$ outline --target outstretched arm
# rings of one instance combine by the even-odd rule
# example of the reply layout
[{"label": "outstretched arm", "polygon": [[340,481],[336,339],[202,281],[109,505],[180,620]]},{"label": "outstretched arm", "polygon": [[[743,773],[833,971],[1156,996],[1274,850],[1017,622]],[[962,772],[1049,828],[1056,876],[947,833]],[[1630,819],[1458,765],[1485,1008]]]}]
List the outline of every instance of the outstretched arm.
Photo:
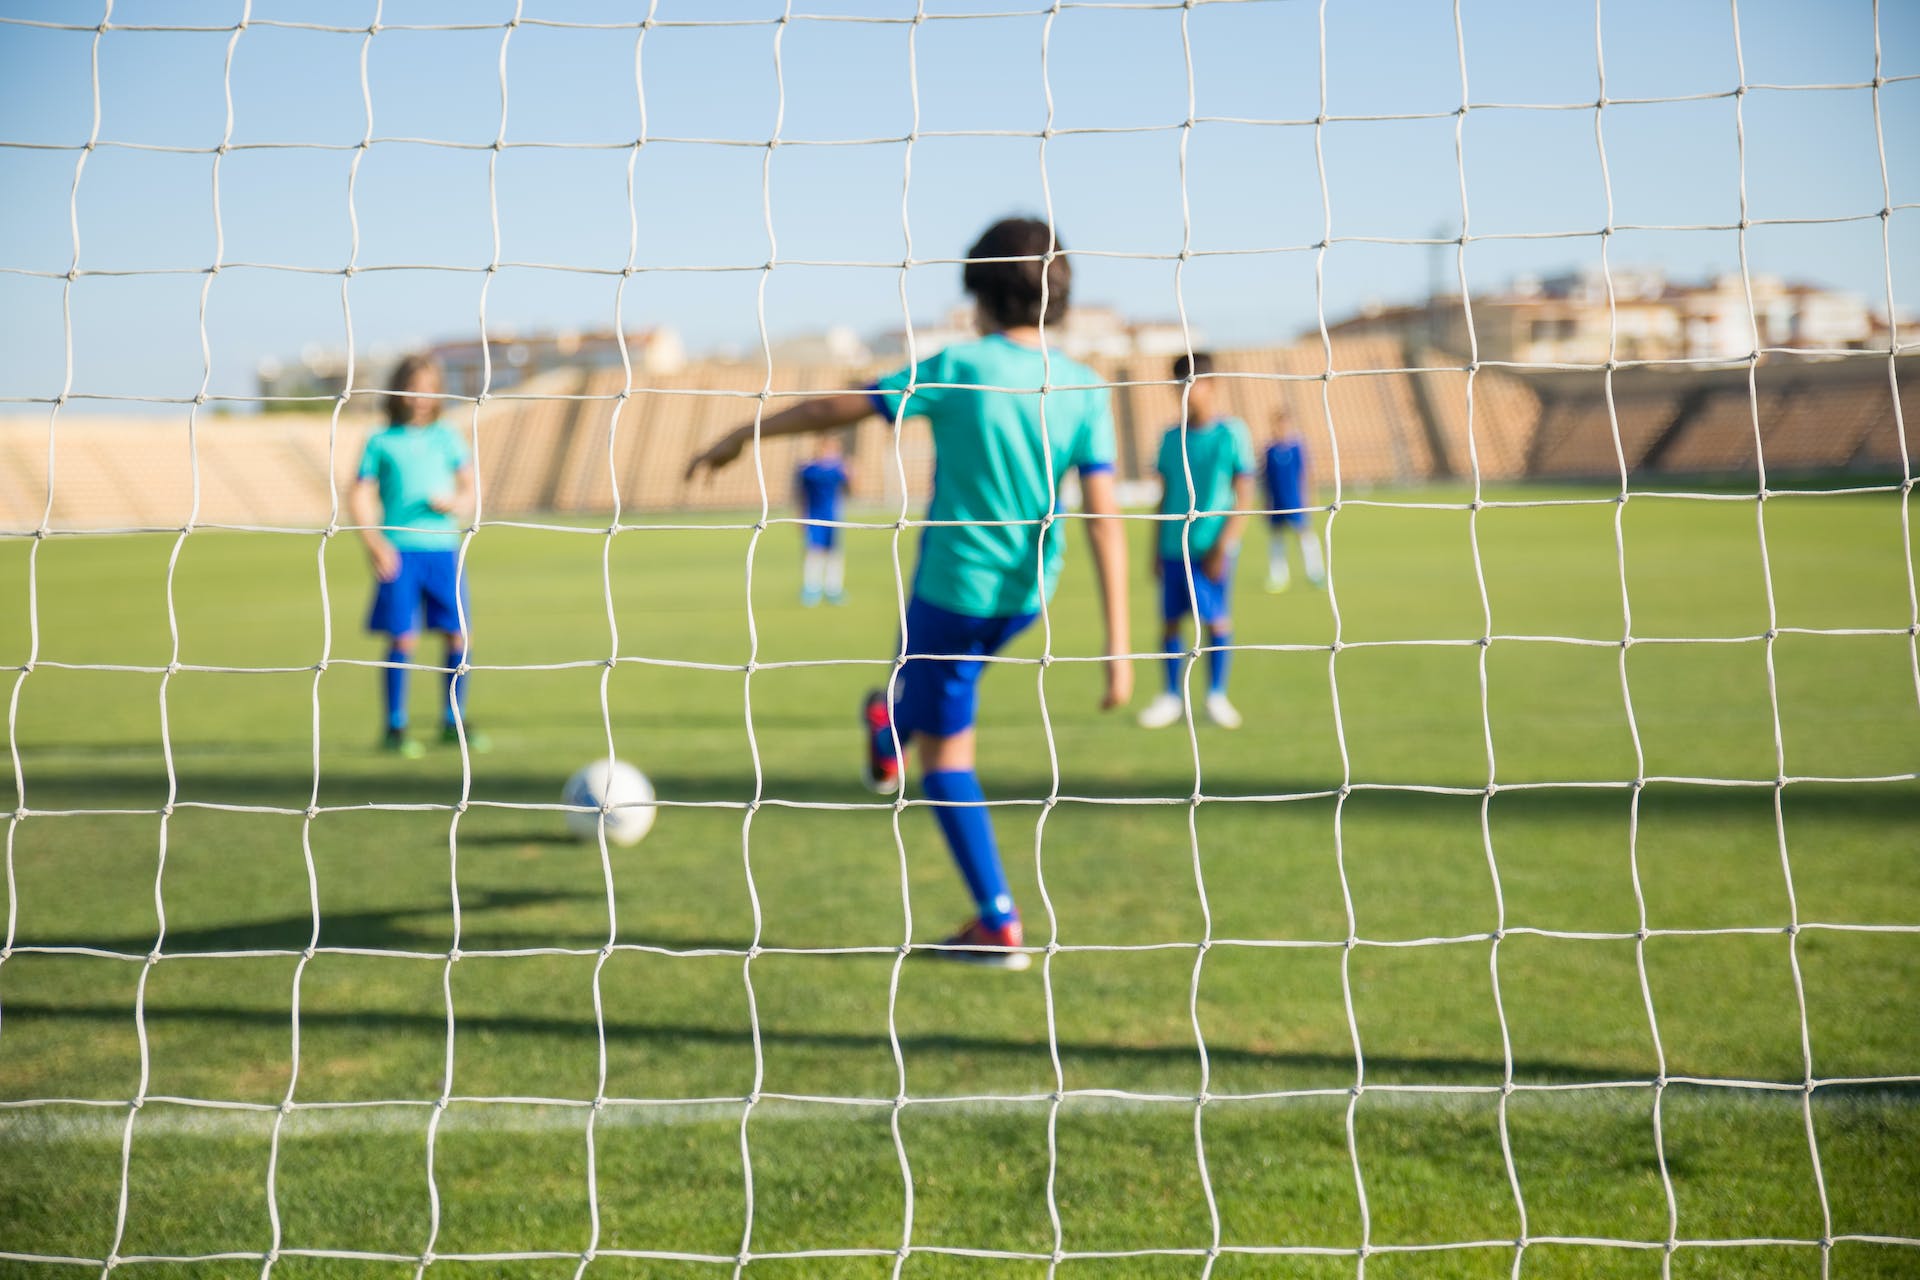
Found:
[{"label": "outstretched arm", "polygon": [[[856,423],[876,412],[873,401],[866,393],[847,392],[807,399],[763,418],[759,421],[759,435],[762,439],[828,430]],[[685,475],[690,480],[704,468],[711,473],[733,462],[755,437],[754,423],[748,422],[727,433],[689,463]]]},{"label": "outstretched arm", "polygon": [[1130,660],[1123,656],[1131,652],[1127,552],[1122,520],[1114,518],[1119,513],[1115,477],[1110,469],[1082,476],[1085,512],[1092,517],[1087,523],[1104,616],[1106,642],[1106,689],[1101,703],[1103,711],[1125,705],[1132,696],[1133,674]]}]

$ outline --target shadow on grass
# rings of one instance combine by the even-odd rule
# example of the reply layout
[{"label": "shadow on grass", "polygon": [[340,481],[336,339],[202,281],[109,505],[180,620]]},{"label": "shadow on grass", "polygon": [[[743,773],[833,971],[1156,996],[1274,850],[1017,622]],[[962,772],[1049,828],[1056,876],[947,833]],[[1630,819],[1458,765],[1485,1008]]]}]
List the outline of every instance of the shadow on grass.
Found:
[{"label": "shadow on grass", "polygon": [[[320,803],[324,807],[371,804],[455,804],[460,798],[461,779],[457,755],[363,773],[322,766]],[[88,769],[84,777],[29,775],[31,808],[48,810],[157,806],[164,801],[166,778],[157,761],[153,770]],[[1788,811],[1806,814],[1839,813],[1904,823],[1920,819],[1920,786],[1905,780],[1867,783],[1795,783],[1785,793]],[[303,807],[312,787],[312,771],[267,768],[225,775],[214,784],[193,775],[182,778],[180,802]],[[747,805],[756,798],[751,772],[681,772],[668,767],[647,771],[660,799],[670,803]],[[1562,788],[1544,785],[1505,791],[1494,799],[1496,813],[1508,797],[1570,817],[1623,814],[1631,797],[1626,778],[1613,788],[1595,788],[1592,779]],[[1205,795],[1220,798],[1318,795],[1339,789],[1339,777],[1282,777],[1238,766],[1207,767],[1202,775]],[[487,756],[475,760],[471,800],[478,803],[557,804],[559,785],[552,770],[493,766]],[[1125,779],[1072,776],[1062,785],[1061,796],[1092,799],[1187,799],[1194,789],[1191,770],[1133,772]],[[765,772],[758,799],[810,803],[886,805],[857,784],[850,768],[843,774]],[[1708,813],[1747,809],[1766,780],[1754,780],[1757,785],[1732,787],[1660,782],[1646,784],[1644,803]],[[982,772],[990,800],[1043,802],[1054,786],[1046,773],[988,769]],[[1461,798],[1408,792],[1356,791],[1370,805],[1384,802],[1415,806],[1460,802]],[[1371,779],[1389,785],[1474,787],[1475,783],[1435,778]],[[550,838],[550,833],[523,837],[529,842]]]},{"label": "shadow on grass", "polygon": [[[1369,1075],[1444,1083],[1499,1084],[1505,1068],[1497,1057],[1365,1055]],[[1257,1066],[1343,1079],[1353,1074],[1356,1062],[1350,1053],[1263,1050],[1234,1045],[1209,1036],[1206,1054],[1213,1065]],[[603,1025],[607,1043],[739,1047],[753,1042],[751,1028],[710,1026],[681,1022],[608,1021]],[[1198,1064],[1198,1051],[1192,1042],[1155,1044],[1059,1039],[1056,1048],[1082,1071],[1090,1064]],[[903,1053],[1046,1056],[1051,1048],[1046,1038],[955,1032],[905,1034],[898,1038]],[[394,1033],[444,1034],[445,1012],[410,1013],[390,1010],[340,1011],[302,1009],[302,1027],[338,1027]],[[481,1037],[504,1036],[574,1038],[599,1034],[594,1023],[580,1019],[460,1012],[459,1030]],[[203,1022],[211,1035],[216,1026],[287,1027],[289,1012],[210,1005],[149,1005],[144,1010],[145,1022]],[[1589,1083],[1645,1080],[1645,1067],[1516,1058],[1515,1079],[1546,1083]],[[758,1035],[763,1043],[852,1052],[891,1048],[886,1034],[785,1028],[763,1020]],[[132,1011],[124,1005],[73,1005],[15,1001],[8,1004],[9,1015],[103,1023],[125,1023]]]},{"label": "shadow on grass", "polygon": [[[382,951],[443,952],[452,944],[450,901],[358,911],[321,910],[318,946]],[[307,914],[270,919],[196,928],[168,927],[160,953],[167,958],[254,951],[299,952],[313,938],[313,919]],[[602,900],[600,896],[548,890],[465,890],[460,895],[463,921],[493,911]],[[90,948],[139,957],[153,951],[156,933],[113,936],[39,937],[24,933],[16,942],[27,947]],[[489,921],[481,925],[469,924],[470,932],[484,931],[490,949],[516,939],[531,947],[566,945],[571,932],[558,928],[504,930]],[[746,942],[698,942],[685,945],[695,948],[720,947],[746,949]],[[582,945],[600,945],[604,934]]]}]

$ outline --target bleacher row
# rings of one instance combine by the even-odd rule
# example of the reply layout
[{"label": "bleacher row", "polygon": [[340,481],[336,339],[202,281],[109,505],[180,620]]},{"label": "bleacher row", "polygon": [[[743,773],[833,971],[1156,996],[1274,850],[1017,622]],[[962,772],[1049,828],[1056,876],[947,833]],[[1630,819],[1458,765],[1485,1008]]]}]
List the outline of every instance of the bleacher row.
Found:
[{"label": "bleacher row", "polygon": [[[1361,338],[1334,342],[1331,377],[1319,342],[1217,353],[1226,410],[1248,420],[1257,441],[1269,435],[1281,406],[1305,440],[1323,488],[1336,471],[1348,491],[1480,474],[1486,481],[1617,479],[1622,465],[1637,484],[1652,476],[1754,478],[1763,458],[1770,478],[1840,473],[1874,484],[1901,480],[1902,454],[1886,357],[1816,361],[1768,360],[1749,370],[1543,371],[1484,367],[1471,377],[1446,353],[1407,350],[1391,339]],[[323,415],[98,417],[68,406],[55,415],[0,419],[0,530],[182,527],[186,523],[308,529],[349,522],[344,496],[372,420],[361,414]],[[688,458],[726,429],[751,417],[768,375],[752,365],[708,365],[628,388],[621,370],[556,371],[480,407],[456,406],[451,421],[478,434],[480,486],[488,518],[573,513],[642,512],[759,506],[762,481],[750,461],[691,486],[681,479]],[[1178,415],[1179,391],[1162,359],[1100,362],[1096,371],[1113,386],[1120,473],[1129,480],[1149,477],[1161,432]],[[892,426],[876,417],[849,434],[856,496],[891,506],[900,502],[902,473],[911,510],[925,505],[932,448],[924,422],[908,421],[895,456]],[[872,369],[826,366],[775,370],[767,405],[777,409],[798,394],[866,386]],[[762,454],[765,493],[775,514],[785,514],[794,470],[807,446],[790,439],[766,442]],[[1920,364],[1906,356],[1895,362],[1907,465],[1920,470]]]}]

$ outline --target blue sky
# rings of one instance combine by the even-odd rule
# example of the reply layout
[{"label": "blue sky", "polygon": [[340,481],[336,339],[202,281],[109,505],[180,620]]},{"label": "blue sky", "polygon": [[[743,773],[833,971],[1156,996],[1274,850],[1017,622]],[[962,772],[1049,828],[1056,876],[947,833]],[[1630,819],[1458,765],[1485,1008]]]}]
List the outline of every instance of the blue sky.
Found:
[{"label": "blue sky", "polygon": [[[514,0],[385,0],[378,35],[274,27],[276,21],[363,28],[375,20],[374,0],[254,0],[242,32],[109,30],[99,42],[100,140],[183,151],[100,146],[87,157],[74,200],[82,272],[72,287],[75,393],[189,397],[201,386],[200,270],[215,262],[214,168],[226,121],[224,61],[232,43],[232,151],[218,163],[223,268],[207,295],[213,395],[249,395],[258,360],[346,342],[347,311],[360,349],[476,333],[483,287],[489,324],[514,328],[611,326],[633,220],[638,268],[777,266],[765,284],[767,327],[776,337],[841,322],[865,333],[902,323],[903,206],[915,258],[954,257],[995,216],[1052,207],[1070,248],[1129,256],[1080,258],[1075,296],[1145,318],[1185,313],[1216,344],[1284,340],[1315,321],[1314,252],[1324,224],[1311,124],[1200,122],[1186,140],[1191,242],[1183,240],[1180,154],[1191,51],[1196,116],[1301,122],[1319,113],[1319,6],[1302,0],[1199,3],[1179,8],[1072,7],[1054,16],[1042,75],[1043,14],[946,17],[1044,7],[1042,0],[927,0],[920,25],[827,21],[820,16],[911,17],[911,0],[797,0],[783,27],[779,0],[659,0],[636,62],[636,30],[558,28],[545,22],[632,24],[646,5],[560,0]],[[1600,95],[1592,4],[1460,0],[1469,110],[1462,131],[1471,234],[1594,232],[1607,221],[1593,110],[1511,110],[1486,104],[1590,104]],[[0,397],[55,395],[65,376],[62,309],[76,162],[92,128],[91,32],[0,24]],[[1750,218],[1831,218],[1875,214],[1884,204],[1870,92],[1754,89],[1743,98]],[[1609,106],[1601,115],[1617,225],[1731,223],[1740,217],[1735,98]],[[1332,122],[1321,131],[1334,238],[1456,235],[1462,215],[1452,116]],[[1452,2],[1328,0],[1325,107],[1333,116],[1451,113],[1463,99]],[[1601,0],[1608,99],[1720,94],[1738,85],[1731,6],[1722,0]],[[1741,0],[1737,10],[1748,85],[1853,83],[1873,78],[1874,14],[1868,0]],[[624,290],[627,326],[673,325],[695,349],[755,346],[761,272],[642,270]],[[1752,227],[1746,238],[1751,268],[1837,285],[1884,305],[1886,267],[1878,218],[1825,225]],[[1920,141],[1920,78],[1882,88],[1896,300],[1920,304],[1920,207]],[[1324,308],[1334,320],[1365,302],[1420,297],[1435,261],[1424,246],[1334,243],[1325,256]],[[1734,231],[1617,231],[1610,261],[1694,276],[1739,265]],[[1476,291],[1523,273],[1599,264],[1599,236],[1472,242],[1465,263]],[[246,10],[240,0],[118,0],[114,26],[233,26]],[[1885,3],[1879,20],[1884,76],[1920,76],[1920,4]],[[934,262],[907,272],[907,305],[932,320],[959,298],[957,267]],[[0,0],[0,18],[92,24],[104,8],[78,0]],[[369,132],[359,76],[363,44],[374,119],[354,193],[360,271],[348,282],[350,149]],[[948,131],[1038,133],[1051,86],[1055,129],[1141,129],[1130,132],[806,145],[905,136]],[[1195,251],[1276,250],[1195,259],[1175,278],[1183,241]],[[497,205],[502,263],[487,284]]]}]

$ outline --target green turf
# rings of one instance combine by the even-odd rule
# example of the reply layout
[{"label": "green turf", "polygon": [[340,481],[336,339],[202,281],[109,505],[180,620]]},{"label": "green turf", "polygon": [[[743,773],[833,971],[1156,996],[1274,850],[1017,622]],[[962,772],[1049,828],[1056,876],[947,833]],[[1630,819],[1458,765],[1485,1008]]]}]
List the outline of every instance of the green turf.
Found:
[{"label": "green turf", "polygon": [[[1634,497],[1620,515],[1633,636],[1732,642],[1634,645],[1624,656],[1636,741],[1620,686],[1624,616],[1613,504],[1482,511],[1476,526],[1494,639],[1489,648],[1467,512],[1346,505],[1332,523],[1341,651],[1327,594],[1259,592],[1257,533],[1241,573],[1236,642],[1234,682],[1246,729],[1189,734],[1097,714],[1098,671],[1079,663],[992,669],[985,684],[981,774],[992,800],[1063,800],[994,811],[1031,942],[1069,948],[1022,976],[876,954],[787,954],[782,949],[899,946],[942,938],[968,909],[928,814],[913,808],[895,818],[856,785],[853,710],[884,665],[735,670],[618,663],[601,578],[609,572],[619,656],[718,664],[885,657],[896,616],[889,531],[850,534],[851,605],[802,611],[792,528],[594,534],[486,528],[473,543],[475,664],[581,666],[478,673],[470,712],[496,746],[471,766],[438,744],[414,763],[375,754],[375,672],[314,663],[378,657],[359,627],[368,577],[348,538],[326,548],[330,636],[315,536],[201,534],[0,541],[0,665],[10,690],[24,793],[0,770],[0,810],[27,808],[8,830],[11,950],[0,963],[0,1100],[68,1100],[0,1111],[0,1253],[99,1260],[115,1245],[128,1108],[83,1105],[147,1097],[130,1130],[120,1257],[263,1253],[279,1211],[277,1277],[410,1277],[431,1240],[434,1276],[571,1276],[588,1246],[690,1257],[595,1259],[589,1276],[725,1277],[740,1251],[875,1250],[874,1256],[756,1260],[751,1277],[888,1276],[907,1242],[906,1277],[1046,1276],[1045,1262],[926,1253],[923,1247],[1046,1253],[1075,1254],[1184,1249],[1185,1255],[1068,1259],[1065,1280],[1201,1275],[1218,1243],[1298,1252],[1221,1256],[1211,1276],[1353,1276],[1364,1243],[1368,1278],[1512,1276],[1537,1277],[1822,1276],[1817,1243],[1658,1248],[1670,1235],[1689,1243],[1920,1236],[1920,1116],[1910,1084],[1763,1091],[1709,1082],[1805,1083],[1801,1017],[1818,1081],[1920,1076],[1920,784],[1793,782],[1782,792],[1713,782],[1910,775],[1920,766],[1908,570],[1897,497],[1817,495],[1765,505],[1774,626],[1897,630],[1901,635],[1778,636],[1769,695],[1769,604],[1755,504]],[[643,845],[610,853],[564,839],[560,814],[490,805],[555,802],[564,775],[604,749],[603,683],[616,746],[673,802]],[[1052,617],[1054,654],[1093,653],[1089,573],[1077,545]],[[1915,1275],[1920,1246],[1840,1239],[1827,1258],[1831,1276]],[[126,1264],[132,1276],[259,1276],[259,1258]],[[1482,661],[1497,783],[1649,781],[1643,789],[1485,789]],[[59,665],[173,662],[290,673],[75,671]],[[273,1115],[168,1100],[277,1103],[385,1102]],[[86,1266],[0,1259],[0,1277],[88,1275]],[[1151,649],[1150,584],[1136,573],[1137,647]],[[439,681],[419,677],[415,714],[429,724]],[[456,1255],[528,1252],[571,1257],[462,1262]]]}]

